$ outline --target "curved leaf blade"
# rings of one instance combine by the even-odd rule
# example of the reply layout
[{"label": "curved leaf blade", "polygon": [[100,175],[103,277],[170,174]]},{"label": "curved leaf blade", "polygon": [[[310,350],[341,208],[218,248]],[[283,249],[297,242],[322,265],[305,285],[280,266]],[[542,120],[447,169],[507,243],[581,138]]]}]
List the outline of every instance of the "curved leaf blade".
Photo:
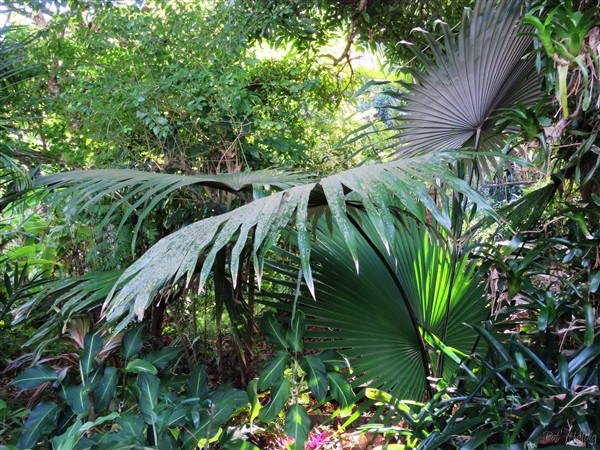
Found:
[{"label": "curved leaf blade", "polygon": [[140,324],[125,333],[122,340],[121,349],[121,353],[123,357],[126,361],[132,357],[139,353],[143,345],[142,333],[145,326],[146,325]]},{"label": "curved leaf blade", "polygon": [[269,422],[275,419],[289,399],[291,388],[290,380],[284,379],[277,384],[271,387],[271,396],[270,400],[260,411],[258,417],[262,422]]},{"label": "curved leaf blade", "polygon": [[51,402],[41,402],[32,411],[26,421],[22,432],[16,445],[19,450],[29,449],[34,447],[47,426],[55,422],[60,411],[59,406]]},{"label": "curved leaf blade", "polygon": [[193,370],[188,379],[187,386],[187,393],[188,397],[196,397],[201,399],[205,398],[209,391],[208,384],[208,377],[205,370],[205,366],[196,366]]},{"label": "curved leaf blade", "polygon": [[319,357],[312,355],[306,355],[301,357],[300,362],[301,368],[307,375],[307,383],[310,390],[314,395],[316,400],[320,403],[324,401],[326,397],[328,386],[327,374],[325,365]]},{"label": "curved leaf blade", "polygon": [[276,356],[266,362],[264,367],[259,376],[259,387],[261,390],[265,390],[270,386],[277,386],[283,377],[286,366],[291,357],[286,351],[279,351]]},{"label": "curved leaf blade", "polygon": [[80,359],[80,367],[81,371],[86,377],[94,369],[95,365],[94,359],[98,353],[102,349],[103,343],[102,336],[98,334],[87,333],[84,339],[84,348],[83,353]]},{"label": "curved leaf blade", "polygon": [[352,406],[354,401],[355,396],[350,385],[342,374],[338,373],[327,373],[327,377],[331,391],[331,395],[336,399],[339,404],[341,409],[345,410]]},{"label": "curved leaf blade", "polygon": [[147,373],[139,373],[137,383],[140,390],[139,395],[139,406],[141,414],[147,424],[152,425],[156,423],[157,418],[157,414],[155,410],[157,403],[160,380],[155,375]]},{"label": "curved leaf blade", "polygon": [[41,365],[33,366],[27,369],[13,380],[11,383],[12,384],[23,390],[35,389],[47,382],[53,382],[58,380],[57,373],[52,367]]},{"label": "curved leaf blade", "polygon": [[107,367],[99,384],[93,392],[94,404],[95,411],[102,411],[108,408],[116,392],[118,373],[116,368],[112,367]]},{"label": "curved leaf blade", "polygon": [[90,402],[89,393],[88,389],[83,386],[68,386],[65,392],[65,396],[67,403],[71,408],[74,414],[78,415],[78,416],[89,412],[91,403]]},{"label": "curved leaf blade", "polygon": [[296,311],[294,316],[290,323],[290,326],[286,333],[286,340],[290,347],[296,352],[302,351],[303,347],[303,336],[305,329],[305,314],[301,311]]},{"label": "curved leaf blade", "polygon": [[159,372],[158,371],[155,366],[150,363],[150,362],[143,359],[136,359],[129,362],[126,366],[125,371],[131,373],[149,373],[155,375]]},{"label": "curved leaf blade", "polygon": [[295,404],[290,407],[287,412],[285,422],[285,431],[286,435],[295,439],[295,440],[291,448],[299,450],[304,449],[306,440],[307,440],[310,429],[310,420],[306,410],[302,405]]},{"label": "curved leaf blade", "polygon": [[280,349],[285,350],[289,348],[289,344],[286,338],[286,334],[283,328],[271,312],[266,312],[263,316],[261,320],[261,328],[269,341],[273,344],[279,347]]}]

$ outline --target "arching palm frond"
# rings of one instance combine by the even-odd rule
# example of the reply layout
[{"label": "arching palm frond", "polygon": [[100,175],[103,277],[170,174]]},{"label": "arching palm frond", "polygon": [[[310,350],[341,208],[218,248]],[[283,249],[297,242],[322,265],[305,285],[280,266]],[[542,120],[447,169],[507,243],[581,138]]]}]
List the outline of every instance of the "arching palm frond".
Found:
[{"label": "arching palm frond", "polygon": [[256,187],[268,187],[274,190],[282,190],[305,183],[311,180],[310,176],[289,171],[265,170],[250,172],[239,172],[209,175],[184,175],[156,173],[124,169],[103,169],[99,170],[73,171],[42,176],[35,179],[34,188],[43,193],[53,193],[52,202],[56,204],[65,201],[73,217],[80,217],[102,200],[112,196],[113,202],[98,227],[102,228],[109,224],[122,205],[125,212],[120,218],[119,230],[133,213],[137,214],[136,226],[133,234],[132,247],[135,247],[135,239],[149,214],[176,191],[185,188],[209,187],[232,193],[251,191]]},{"label": "arching palm frond", "polygon": [[[475,267],[464,258],[454,261],[452,249],[439,236],[428,233],[426,227],[408,218],[403,224],[396,222],[398,236],[388,256],[381,244],[374,244],[378,234],[371,225],[361,222],[362,233],[358,239],[358,255],[361,262],[361,275],[357,275],[342,234],[336,230],[331,233],[321,226],[313,251],[313,269],[317,299],[316,303],[305,294],[298,298],[299,306],[308,317],[307,325],[313,328],[306,332],[307,337],[317,338],[305,343],[310,348],[339,350],[351,360],[357,384],[381,389],[405,399],[423,400],[429,382],[426,377],[432,376],[438,364],[437,353],[433,350],[437,339],[448,347],[466,353],[472,352],[477,333],[463,323],[478,324],[486,318],[487,311],[483,285],[475,272]],[[298,260],[294,255],[286,254],[292,263],[288,266],[278,263],[270,266],[276,271],[288,276],[293,274]],[[449,377],[457,367],[456,363],[446,360],[443,375]],[[275,296],[292,307],[294,294]],[[273,284],[281,284],[295,290],[295,282],[283,282],[279,279],[269,279]]]},{"label": "arching palm frond", "polygon": [[540,82],[535,73],[533,58],[523,58],[532,47],[532,38],[522,34],[524,30],[519,27],[524,2],[517,0],[503,0],[498,3],[493,1],[479,1],[471,13],[465,12],[458,36],[454,36],[446,23],[440,24],[443,35],[442,41],[438,42],[429,33],[422,33],[430,49],[431,58],[419,50],[412,49],[424,68],[424,72],[412,71],[414,77],[420,83],[405,85],[408,91],[398,96],[406,103],[399,108],[401,112],[398,137],[405,146],[398,149],[397,156],[409,156],[431,151],[460,148],[464,146],[477,147],[485,151],[498,150],[498,143],[503,144],[502,139],[494,138],[496,134],[492,118],[499,110],[513,106],[518,102],[531,106],[541,97]]},{"label": "arching palm frond", "polygon": [[14,124],[18,121],[10,107],[10,100],[12,96],[18,95],[18,85],[32,76],[31,70],[32,66],[25,63],[25,48],[35,37],[34,33],[26,34],[26,27],[7,24],[6,20],[14,6],[8,3],[2,10],[4,17],[0,19],[5,23],[0,24],[0,212],[11,201],[18,197],[19,192],[30,186],[30,179],[26,171],[22,169],[16,159],[12,146],[13,137],[7,137],[8,133],[14,129]]},{"label": "arching palm frond", "polygon": [[[456,192],[460,192],[477,202],[485,209],[491,211],[483,198],[463,181],[454,177],[440,153],[381,164],[361,167],[324,178],[318,182],[292,188],[258,200],[227,213],[209,218],[186,227],[161,240],[125,271],[103,308],[104,314],[110,322],[125,317],[120,328],[136,318],[140,319],[156,294],[165,286],[185,278],[188,283],[200,267],[200,287],[205,283],[218,252],[227,244],[236,242],[231,251],[231,264],[232,280],[236,280],[241,252],[251,237],[256,271],[260,283],[264,257],[284,229],[294,226],[298,234],[298,245],[303,276],[310,291],[314,294],[314,285],[310,263],[311,244],[310,227],[311,212],[327,205],[335,225],[344,238],[344,243],[354,262],[355,270],[359,270],[360,257],[358,253],[357,234],[347,214],[350,210],[365,209],[368,219],[376,229],[379,241],[389,252],[397,237],[389,207],[393,204],[400,204],[408,213],[422,218],[423,204],[443,227],[450,228],[448,207],[440,210],[430,195],[428,186],[439,178]],[[449,202],[445,192],[439,190],[438,195],[442,204],[447,206]]]},{"label": "arching palm frond", "polygon": [[104,196],[112,194],[119,189],[132,188],[138,192],[154,191],[153,195],[166,191],[171,192],[182,187],[196,185],[211,187],[230,192],[238,192],[252,190],[253,185],[268,185],[281,190],[305,183],[311,178],[307,175],[277,170],[269,170],[238,172],[210,175],[183,175],[145,172],[126,169],[102,169],[98,170],[72,171],[42,176],[36,179],[36,186],[52,188],[69,187],[63,192],[67,196],[84,193],[85,199],[74,200],[79,203],[93,201]]},{"label": "arching palm frond", "polygon": [[29,318],[34,314],[47,315],[47,318],[26,343],[25,346],[37,345],[36,354],[40,353],[51,341],[45,338],[57,330],[64,329],[74,317],[87,315],[91,310],[99,309],[114,284],[123,271],[119,270],[104,272],[91,272],[83,275],[71,277],[47,283],[40,291],[12,310],[13,323],[17,324]]}]

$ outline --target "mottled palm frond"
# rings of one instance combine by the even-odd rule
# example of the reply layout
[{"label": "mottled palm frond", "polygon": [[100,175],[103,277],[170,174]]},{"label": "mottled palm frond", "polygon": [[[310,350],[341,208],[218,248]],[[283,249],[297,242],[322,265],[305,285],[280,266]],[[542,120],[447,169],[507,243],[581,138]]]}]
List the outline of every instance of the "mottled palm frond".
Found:
[{"label": "mottled palm frond", "polygon": [[423,205],[442,227],[450,228],[447,193],[441,190],[437,194],[443,208],[439,209],[429,192],[429,186],[436,186],[434,182],[440,180],[454,191],[462,193],[481,205],[484,210],[491,211],[483,198],[463,181],[454,177],[442,154],[430,154],[424,156],[399,160],[384,164],[364,166],[324,178],[317,182],[291,188],[242,206],[230,212],[194,223],[161,240],[125,271],[102,310],[108,320],[115,321],[125,317],[121,322],[121,327],[136,318],[141,319],[145,310],[163,287],[183,279],[189,282],[196,272],[200,272],[200,287],[206,282],[217,254],[226,244],[234,243],[229,259],[232,279],[236,281],[241,254],[250,239],[257,276],[260,285],[265,254],[273,245],[283,231],[294,227],[297,233],[301,267],[309,290],[314,296],[314,283],[310,264],[312,211],[326,206],[354,262],[355,271],[359,271],[360,260],[357,248],[357,234],[347,214],[354,210],[364,210],[368,219],[376,229],[378,238],[388,254],[397,236],[389,206],[400,205],[407,213],[423,219]]},{"label": "mottled palm frond", "polygon": [[98,170],[71,171],[36,177],[33,191],[44,194],[52,193],[52,201],[55,205],[64,201],[73,218],[79,218],[92,211],[94,206],[107,198],[112,198],[111,205],[98,226],[102,228],[108,225],[122,207],[124,213],[119,218],[118,231],[132,214],[137,213],[136,227],[133,234],[132,249],[135,245],[135,239],[149,214],[176,191],[185,188],[209,187],[228,192],[237,193],[245,191],[251,191],[256,187],[268,187],[275,190],[282,190],[310,181],[310,176],[292,172],[269,170],[208,175],[184,175],[156,173],[124,169],[102,169]]}]

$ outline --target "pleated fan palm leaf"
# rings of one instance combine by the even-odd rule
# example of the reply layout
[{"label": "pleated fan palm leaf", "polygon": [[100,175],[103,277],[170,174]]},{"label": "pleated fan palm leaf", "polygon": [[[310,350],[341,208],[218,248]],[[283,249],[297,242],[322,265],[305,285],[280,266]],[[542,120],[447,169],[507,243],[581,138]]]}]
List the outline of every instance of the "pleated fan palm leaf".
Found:
[{"label": "pleated fan palm leaf", "polygon": [[429,47],[428,53],[411,48],[423,67],[423,71],[413,69],[412,73],[418,83],[406,85],[406,92],[397,96],[405,103],[400,109],[398,138],[403,145],[396,151],[399,157],[414,155],[436,150],[457,149],[465,146],[476,147],[483,151],[500,150],[504,141],[495,134],[494,115],[502,109],[512,107],[518,102],[531,106],[541,98],[540,82],[534,71],[534,58],[523,58],[532,47],[532,37],[522,34],[526,30],[518,26],[523,13],[524,2],[517,0],[501,0],[500,2],[490,1],[479,1],[472,12],[465,11],[458,36],[454,35],[447,24],[440,23],[443,39],[438,42],[428,33],[422,33]]},{"label": "pleated fan palm leaf", "polygon": [[[307,325],[314,327],[306,332],[306,337],[318,338],[305,344],[308,348],[337,349],[349,358],[356,377],[356,386],[365,384],[382,389],[404,399],[422,400],[426,392],[428,383],[427,377],[434,375],[438,362],[436,353],[432,351],[431,334],[447,346],[465,353],[472,352],[477,333],[463,323],[477,324],[486,318],[487,312],[483,286],[475,272],[475,266],[463,258],[454,262],[451,247],[438,236],[427,231],[427,227],[409,219],[402,225],[396,222],[398,236],[389,255],[381,244],[376,244],[377,233],[371,225],[362,220],[357,249],[362,273],[357,276],[351,256],[347,252],[344,236],[336,229],[331,234],[325,227],[321,227],[312,254],[317,302],[313,301],[307,294],[298,299],[299,305],[308,317]],[[292,255],[291,265],[276,264],[271,267],[285,275],[292,275],[297,262]],[[447,378],[457,368],[456,363],[450,361],[444,364],[444,374]],[[294,293],[283,297],[289,306],[294,300]],[[273,283],[287,284],[277,279],[269,279]],[[287,286],[295,290],[295,282],[291,281]]]}]

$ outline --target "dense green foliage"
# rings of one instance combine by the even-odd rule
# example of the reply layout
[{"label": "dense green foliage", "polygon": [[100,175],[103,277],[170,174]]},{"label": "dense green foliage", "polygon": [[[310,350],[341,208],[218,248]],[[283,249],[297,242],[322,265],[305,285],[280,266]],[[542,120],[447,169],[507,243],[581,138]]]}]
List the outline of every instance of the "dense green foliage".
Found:
[{"label": "dense green foliage", "polygon": [[[12,448],[90,449],[131,447],[244,449],[267,448],[599,448],[600,304],[600,141],[599,137],[600,9],[594,2],[558,0],[479,2],[463,12],[462,2],[294,1],[180,1],[124,5],[119,2],[9,4],[10,19],[25,26],[4,26],[0,35],[0,158],[0,271],[0,343],[4,347],[0,405],[0,443]],[[388,58],[383,67],[360,67],[354,55],[365,46]],[[410,34],[415,25],[434,28],[433,33]],[[384,82],[365,77],[386,70]],[[410,48],[396,44],[422,38]]]}]

